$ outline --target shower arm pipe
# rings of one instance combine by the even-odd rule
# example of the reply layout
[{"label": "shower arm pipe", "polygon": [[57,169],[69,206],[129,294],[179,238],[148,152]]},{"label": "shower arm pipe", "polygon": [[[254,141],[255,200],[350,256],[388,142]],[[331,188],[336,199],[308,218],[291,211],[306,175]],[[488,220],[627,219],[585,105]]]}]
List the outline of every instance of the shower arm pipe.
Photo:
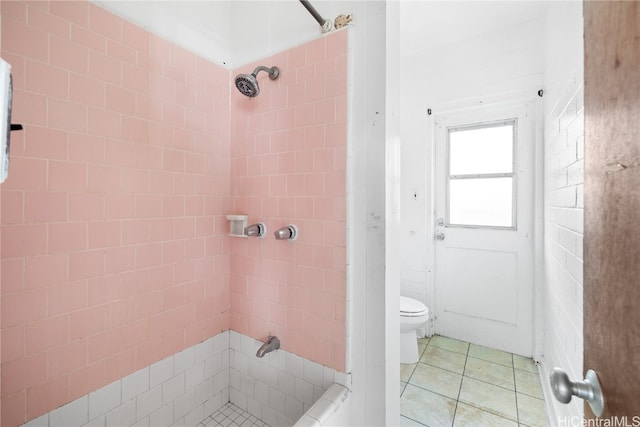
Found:
[{"label": "shower arm pipe", "polygon": [[[259,66],[255,68],[252,74],[255,76],[257,76],[258,72],[263,71],[267,72],[270,76],[270,77],[277,72],[271,68],[269,68],[265,66]],[[274,79],[274,77],[271,78]],[[276,76],[277,78],[277,73]]]},{"label": "shower arm pipe", "polygon": [[300,2],[307,10],[319,24],[323,33],[328,32],[331,28],[331,21],[326,20],[322,17],[308,0],[299,0]]}]

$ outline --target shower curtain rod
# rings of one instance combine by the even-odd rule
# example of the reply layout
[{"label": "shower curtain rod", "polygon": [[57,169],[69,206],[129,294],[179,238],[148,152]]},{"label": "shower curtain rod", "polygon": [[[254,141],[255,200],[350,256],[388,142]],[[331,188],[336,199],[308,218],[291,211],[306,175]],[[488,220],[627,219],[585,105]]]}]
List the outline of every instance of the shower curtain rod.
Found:
[{"label": "shower curtain rod", "polygon": [[318,23],[321,27],[321,32],[323,33],[327,32],[331,30],[331,21],[324,19],[311,4],[308,0],[299,0],[301,4],[302,4]]}]

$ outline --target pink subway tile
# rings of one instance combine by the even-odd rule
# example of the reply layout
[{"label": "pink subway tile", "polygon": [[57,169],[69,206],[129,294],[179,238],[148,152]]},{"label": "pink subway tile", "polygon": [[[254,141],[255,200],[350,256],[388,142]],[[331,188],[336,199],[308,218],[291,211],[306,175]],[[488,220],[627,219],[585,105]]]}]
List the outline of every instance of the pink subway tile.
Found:
[{"label": "pink subway tile", "polygon": [[329,98],[344,95],[347,93],[347,80],[343,73],[333,73],[335,74],[330,74],[325,77],[326,87],[326,91],[325,95]]},{"label": "pink subway tile", "polygon": [[[318,77],[313,79],[309,79],[306,84],[305,99],[306,102],[313,102],[318,101],[325,98],[325,94],[326,82],[323,77]],[[318,105],[316,105],[316,109],[318,109]]]},{"label": "pink subway tile", "polygon": [[36,61],[27,60],[25,69],[26,89],[32,92],[39,93],[52,97],[60,98],[64,99],[68,98],[69,92],[69,72],[65,69],[53,66]]},{"label": "pink subway tile", "polygon": [[3,424],[16,426],[24,424],[27,420],[26,415],[26,389],[13,395],[3,398],[2,400]]},{"label": "pink subway tile", "polygon": [[[47,376],[47,362],[45,353],[41,353],[34,355],[8,362],[3,365],[2,392],[3,396],[9,396],[40,384],[46,382]],[[3,423],[7,421],[3,418]]]},{"label": "pink subway tile", "polygon": [[50,64],[75,73],[86,74],[88,71],[88,47],[71,42],[68,38],[60,38],[52,35],[50,38]]},{"label": "pink subway tile", "polygon": [[123,20],[110,12],[93,3],[90,3],[89,8],[89,28],[93,31],[102,35],[108,38],[119,42],[122,41],[122,26]]},{"label": "pink subway tile", "polygon": [[[141,144],[147,144],[149,141],[149,121],[143,120],[134,117],[122,116],[122,138],[129,141]],[[134,145],[134,150],[137,149]]]},{"label": "pink subway tile", "polygon": [[85,251],[86,252],[71,253],[69,256],[69,279],[73,281],[83,279],[99,276],[105,274],[105,252],[101,250]]},{"label": "pink subway tile", "polygon": [[124,63],[134,64],[136,62],[137,58],[136,50],[122,44],[122,43],[111,40],[107,40],[107,54],[112,57],[121,61]]},{"label": "pink subway tile", "polygon": [[144,53],[149,53],[149,32],[142,28],[127,21],[123,21],[123,43],[128,46]]},{"label": "pink subway tile", "polygon": [[175,98],[175,82],[171,79],[165,76],[159,74],[153,73],[149,73],[149,95],[155,98],[158,98],[162,100],[167,101],[173,102]]},{"label": "pink subway tile", "polygon": [[105,105],[106,109],[111,111],[129,115],[135,115],[135,101],[136,99],[135,92],[110,84],[106,84],[106,100]]},{"label": "pink subway tile", "polygon": [[53,128],[66,130],[76,132],[85,132],[87,129],[87,106],[73,102],[70,102],[49,97],[47,100],[47,122],[49,127]]},{"label": "pink subway tile", "polygon": [[2,290],[7,293],[20,291],[25,289],[25,273],[24,258],[16,258],[14,259],[3,259],[1,262],[0,280],[2,281]]},{"label": "pink subway tile", "polygon": [[150,85],[149,81],[150,79],[150,75],[148,71],[143,68],[136,66],[135,63],[122,63],[123,79],[122,85],[126,88],[144,94],[148,94]]},{"label": "pink subway tile", "polygon": [[24,129],[24,132],[29,135],[25,138],[30,142],[25,145],[25,155],[29,157],[37,157],[49,159],[65,160],[67,157],[67,148],[68,132],[35,126]]},{"label": "pink subway tile", "polygon": [[87,187],[87,164],[62,161],[49,161],[48,178],[48,191],[85,191]]},{"label": "pink subway tile", "polygon": [[335,172],[326,174],[324,175],[325,179],[325,194],[329,196],[344,196],[346,191],[346,176],[344,172],[336,171]]},{"label": "pink subway tile", "polygon": [[2,192],[0,195],[2,199],[1,206],[1,212],[0,216],[3,225],[20,224],[24,224],[24,220],[25,204],[24,206],[25,193],[21,191],[7,191]]},{"label": "pink subway tile", "polygon": [[48,352],[47,356],[49,369],[49,377],[54,378],[62,376],[85,366],[87,362],[87,357],[86,340],[74,340]]},{"label": "pink subway tile", "polygon": [[[148,178],[146,175],[147,171],[142,171],[131,168],[135,165],[135,152],[136,148],[135,143],[121,139],[107,139],[105,145],[105,163],[122,168],[121,177],[121,189],[134,192],[139,191],[145,191],[148,187]],[[141,184],[134,181],[136,180],[142,180]]]},{"label": "pink subway tile", "polygon": [[[98,306],[90,307],[69,313],[70,324],[69,335],[70,340],[85,339],[88,337],[103,331],[106,325],[106,309],[104,305],[100,305]],[[109,286],[109,284],[105,282],[104,286]]]},{"label": "pink subway tile", "polygon": [[77,282],[67,283],[49,288],[49,315],[60,315],[72,312],[87,307],[88,297],[87,282],[83,280]]},{"label": "pink subway tile", "polygon": [[49,3],[49,11],[51,14],[78,25],[82,27],[88,27],[88,15],[89,3],[70,1],[54,1]]},{"label": "pink subway tile", "polygon": [[104,108],[105,102],[105,83],[96,79],[73,73],[70,73],[69,96],[71,100],[87,106],[92,106],[100,108]]},{"label": "pink subway tile", "polygon": [[162,208],[162,196],[158,195],[150,194],[146,194],[142,195],[135,195],[135,216],[138,218],[155,218],[161,216]]},{"label": "pink subway tile", "polygon": [[71,39],[73,42],[78,44],[100,52],[106,52],[106,41],[105,37],[101,35],[80,26],[72,25],[71,30]]},{"label": "pink subway tile", "polygon": [[32,224],[30,225],[3,226],[2,231],[1,250],[3,259],[8,258],[42,255],[46,253],[46,224]]},{"label": "pink subway tile", "polygon": [[95,363],[87,365],[76,370],[69,374],[69,380],[70,392],[69,399],[72,400],[86,395],[89,393],[98,389],[106,384],[105,377],[105,360],[101,360]]},{"label": "pink subway tile", "polygon": [[159,266],[162,262],[162,245],[158,243],[143,245],[136,247],[136,268],[141,269],[155,266]]},{"label": "pink subway tile", "polygon": [[118,191],[120,187],[120,168],[113,166],[93,166],[88,169],[88,192],[105,193]]},{"label": "pink subway tile", "polygon": [[303,151],[299,151],[295,153],[295,172],[302,173],[306,173],[312,171],[314,168],[314,155],[313,151],[307,150]]},{"label": "pink subway tile", "polygon": [[[134,246],[122,246],[120,247],[112,247],[107,249],[106,254],[106,265],[105,269],[108,274],[120,274],[124,272],[134,270],[136,265],[136,250]],[[115,283],[117,279],[113,278],[111,281]],[[105,285],[109,287],[114,285]]]},{"label": "pink subway tile", "polygon": [[89,74],[90,76],[99,80],[117,85],[122,84],[122,62],[114,58],[94,50],[89,50]]},{"label": "pink subway tile", "polygon": [[295,126],[302,127],[311,125],[315,123],[314,115],[315,107],[313,103],[306,103],[308,104],[303,104],[296,107],[295,114]]},{"label": "pink subway tile", "polygon": [[27,390],[27,418],[32,419],[47,413],[52,408],[56,408],[61,406],[69,401],[69,378],[64,374],[62,377],[50,379],[45,383],[36,386]]},{"label": "pink subway tile", "polygon": [[[163,102],[163,111],[162,116],[163,122],[169,125],[176,127],[181,128],[185,126],[185,109],[183,106],[176,104],[172,102]],[[181,143],[184,141],[176,140],[177,143]]]},{"label": "pink subway tile", "polygon": [[173,223],[171,219],[152,219],[148,220],[150,241],[152,242],[169,241],[173,239]]},{"label": "pink subway tile", "polygon": [[117,138],[120,137],[122,128],[121,116],[118,112],[108,111],[92,107],[88,107],[88,134],[95,136],[101,136],[113,138]]},{"label": "pink subway tile", "polygon": [[326,37],[322,37],[317,39],[310,42],[305,45],[306,57],[306,64],[310,64],[324,60],[326,57]]},{"label": "pink subway tile", "polygon": [[[180,68],[174,67],[169,64],[165,63],[163,66],[163,70],[162,74],[166,77],[172,80],[177,84],[181,84],[183,87],[186,80],[186,72]],[[176,93],[179,92],[176,88]]]},{"label": "pink subway tile", "polygon": [[[56,254],[54,255],[38,256],[25,259],[25,277],[24,282],[25,288],[30,289],[43,288],[58,284],[65,283],[68,277],[68,254]],[[3,288],[5,283],[9,283],[3,281]]]},{"label": "pink subway tile", "polygon": [[[157,169],[161,169],[162,165],[162,149],[158,147],[148,145],[149,140],[148,131],[148,127],[143,127],[146,125],[140,125],[144,128],[143,132],[146,134],[144,144],[137,144],[134,146],[135,156],[135,167],[139,169],[149,170],[150,175],[162,171],[157,171]],[[125,120],[123,120],[123,137],[126,137],[129,131],[124,129],[129,127]],[[150,180],[152,185],[151,192],[154,192],[153,185],[154,176],[150,176]]]},{"label": "pink subway tile", "polygon": [[49,253],[54,254],[75,251],[80,251],[87,248],[87,227],[86,223],[55,223],[49,224],[48,231],[48,249]]},{"label": "pink subway tile", "polygon": [[47,32],[47,33],[68,39],[70,31],[70,26],[68,21],[48,13],[44,10],[32,7],[28,7],[27,23],[31,26]]},{"label": "pink subway tile", "polygon": [[[119,380],[129,374],[136,370],[135,363],[135,358],[136,350],[131,348],[106,359],[105,362],[105,379],[108,384],[114,381]],[[128,335],[124,336],[128,338]]]},{"label": "pink subway tile", "polygon": [[135,205],[134,202],[134,196],[129,194],[106,194],[105,199],[105,217],[111,219],[116,219],[131,218],[134,214]]},{"label": "pink subway tile", "polygon": [[166,170],[178,172],[183,172],[185,169],[185,152],[176,150],[166,149],[163,152],[163,168]]},{"label": "pink subway tile", "polygon": [[292,174],[287,176],[287,190],[286,195],[290,197],[297,196],[305,196],[305,175],[301,174]]},{"label": "pink subway tile", "polygon": [[122,222],[122,236],[123,244],[127,245],[144,243],[149,241],[149,237],[148,224],[143,220],[128,220]]},{"label": "pink subway tile", "polygon": [[336,101],[332,98],[324,100],[320,100],[316,103],[315,108],[315,120],[317,124],[331,123],[335,121],[336,113],[335,102]]},{"label": "pink subway tile", "polygon": [[121,221],[97,221],[88,223],[88,248],[93,249],[107,247],[114,247],[121,244]]},{"label": "pink subway tile", "polygon": [[105,194],[87,193],[69,193],[69,220],[74,221],[100,220],[105,218]]},{"label": "pink subway tile", "polygon": [[313,152],[314,157],[313,162],[313,166],[312,170],[319,172],[326,172],[334,170],[334,148],[329,148],[327,149],[320,149]]},{"label": "pink subway tile", "polygon": [[304,177],[305,192],[304,195],[309,197],[313,197],[322,196],[325,194],[324,185],[324,178],[322,174],[314,173],[316,174],[306,174]]},{"label": "pink subway tile", "polygon": [[3,328],[2,333],[2,342],[3,342],[1,359],[3,364],[7,362],[22,358],[26,356],[26,344],[25,325],[20,325],[9,328]]},{"label": "pink subway tile", "polygon": [[332,73],[336,72],[336,59],[334,56],[323,61],[316,63],[316,75],[321,76]]},{"label": "pink subway tile", "polygon": [[63,344],[68,343],[69,327],[69,318],[65,315],[60,316],[50,317],[26,325],[26,333],[27,355],[32,355]]},{"label": "pink subway tile", "polygon": [[22,23],[26,23],[27,17],[27,4],[22,2],[3,2],[1,6],[1,12],[3,17],[11,19]]},{"label": "pink subway tile", "polygon": [[48,33],[39,29],[11,19],[3,19],[1,31],[2,31],[2,50],[10,52],[39,62],[47,63],[49,58]]},{"label": "pink subway tile", "polygon": [[87,339],[88,359],[88,363],[94,363],[105,359],[118,353],[121,347],[120,336],[120,331],[116,329],[112,329],[92,336]]},{"label": "pink subway tile", "polygon": [[28,290],[2,295],[2,320],[3,328],[14,326],[43,319],[46,315],[47,309],[46,289],[37,289],[33,290]]},{"label": "pink subway tile", "polygon": [[43,126],[47,126],[47,98],[43,95],[33,93],[18,89],[15,89],[13,95],[12,104],[12,120],[17,123],[21,123],[26,126],[30,125]]}]

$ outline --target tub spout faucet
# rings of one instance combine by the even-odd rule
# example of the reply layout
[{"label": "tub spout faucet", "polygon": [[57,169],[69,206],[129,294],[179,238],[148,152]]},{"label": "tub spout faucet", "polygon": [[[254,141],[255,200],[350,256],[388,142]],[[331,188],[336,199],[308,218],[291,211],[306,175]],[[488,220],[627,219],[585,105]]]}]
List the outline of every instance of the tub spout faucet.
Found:
[{"label": "tub spout faucet", "polygon": [[269,336],[267,340],[258,350],[256,354],[257,358],[262,358],[266,354],[272,351],[276,350],[280,348],[280,341],[277,337],[273,336]]}]

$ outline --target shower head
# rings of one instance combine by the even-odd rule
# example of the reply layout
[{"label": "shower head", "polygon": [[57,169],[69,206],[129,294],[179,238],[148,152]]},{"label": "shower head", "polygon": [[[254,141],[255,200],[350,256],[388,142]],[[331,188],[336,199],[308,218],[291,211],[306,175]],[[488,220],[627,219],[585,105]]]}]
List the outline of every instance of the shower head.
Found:
[{"label": "shower head", "polygon": [[235,77],[235,85],[242,94],[248,97],[256,97],[259,93],[259,86],[257,80],[257,76],[258,72],[263,71],[268,72],[270,80],[274,80],[277,79],[279,75],[279,70],[276,66],[269,68],[262,66],[257,66],[252,74],[240,74]]}]

